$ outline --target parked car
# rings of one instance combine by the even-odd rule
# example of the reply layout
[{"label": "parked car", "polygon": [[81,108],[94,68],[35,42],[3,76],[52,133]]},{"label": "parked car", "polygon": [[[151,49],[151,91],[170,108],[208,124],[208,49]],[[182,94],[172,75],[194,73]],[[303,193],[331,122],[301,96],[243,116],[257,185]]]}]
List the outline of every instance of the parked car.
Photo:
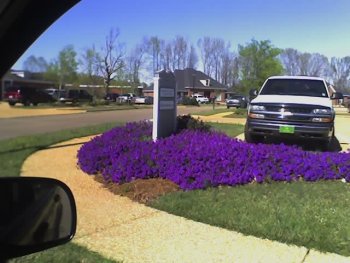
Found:
[{"label": "parked car", "polygon": [[137,104],[145,104],[145,97],[143,96],[139,96],[141,97],[135,97],[134,99],[134,103]]},{"label": "parked car", "polygon": [[328,149],[334,139],[334,126],[335,112],[332,106],[331,100],[343,98],[342,94],[338,92],[333,93],[330,97],[326,81],[321,78],[302,76],[278,76],[268,78],[263,85],[259,92],[252,90],[251,93],[257,97],[251,101],[248,110],[247,121],[245,127],[245,140],[248,142],[259,142],[270,136],[278,137],[305,138],[313,140],[317,140],[323,145],[325,149]]},{"label": "parked car", "polygon": [[119,95],[118,93],[107,93],[105,97],[105,100],[108,101],[117,102]]},{"label": "parked car", "polygon": [[135,97],[133,100],[134,103],[137,104],[153,104],[153,97],[147,96],[138,96],[140,97]]},{"label": "parked car", "polygon": [[228,110],[231,107],[242,108],[246,108],[247,106],[247,100],[245,96],[243,95],[233,95],[226,99],[226,105]]},{"label": "parked car", "polygon": [[209,103],[209,99],[206,97],[200,94],[193,94],[191,97],[196,99],[199,104]]},{"label": "parked car", "polygon": [[82,89],[73,89],[65,91],[62,95],[61,93],[60,99],[59,99],[61,103],[65,103],[67,102],[74,103],[87,102],[91,102],[93,98],[91,94],[89,94],[86,90]]},{"label": "parked car", "polygon": [[145,99],[145,104],[153,104],[154,102],[154,98],[150,96],[146,96]]},{"label": "parked car", "polygon": [[122,94],[122,95],[118,97],[118,102],[121,103],[131,103],[133,102],[135,97],[136,97],[135,94],[131,93],[125,93],[127,94]]},{"label": "parked car", "polygon": [[36,88],[28,87],[9,87],[5,93],[5,100],[7,100],[9,104],[9,105],[13,106],[18,103],[20,103],[24,105],[24,106],[28,106],[32,105],[36,106],[40,103],[50,103],[55,101],[55,100],[51,95],[47,94],[44,90]]},{"label": "parked car", "polygon": [[342,102],[341,104],[346,108],[348,108],[349,113],[350,111],[350,95],[346,94],[343,94],[343,99],[341,100]]}]

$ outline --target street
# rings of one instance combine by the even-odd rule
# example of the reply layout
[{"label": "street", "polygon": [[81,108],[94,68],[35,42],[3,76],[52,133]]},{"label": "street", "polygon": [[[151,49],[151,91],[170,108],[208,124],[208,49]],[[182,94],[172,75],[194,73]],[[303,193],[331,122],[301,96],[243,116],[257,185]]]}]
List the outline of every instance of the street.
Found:
[{"label": "street", "polygon": [[[132,110],[119,110],[113,111],[91,112],[74,114],[60,115],[43,116],[29,117],[7,118],[0,119],[0,140],[12,138],[20,136],[30,135],[56,131],[100,124],[110,122],[130,122],[143,120],[152,118],[152,109],[134,109]],[[184,114],[195,113],[202,111],[206,109],[210,109],[209,105],[208,107],[178,107],[178,115]]]}]

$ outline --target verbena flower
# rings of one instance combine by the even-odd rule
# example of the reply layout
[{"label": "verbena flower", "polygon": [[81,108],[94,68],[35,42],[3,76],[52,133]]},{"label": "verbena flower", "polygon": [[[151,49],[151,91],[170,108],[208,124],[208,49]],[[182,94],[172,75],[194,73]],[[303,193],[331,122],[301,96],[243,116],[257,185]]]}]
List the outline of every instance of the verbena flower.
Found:
[{"label": "verbena flower", "polygon": [[295,146],[279,145],[249,144],[215,131],[192,130],[184,129],[179,133],[155,142],[151,141],[152,129],[152,124],[148,122],[140,122],[136,123],[129,123],[122,127],[117,127],[99,136],[84,144],[78,151],[78,164],[83,171],[89,174],[101,174],[106,180],[118,183],[129,182],[136,179],[144,179],[156,177],[168,179],[179,185],[182,189],[189,190],[221,185],[241,185],[253,182],[261,183],[273,181],[281,181],[290,182],[300,180],[310,181],[344,179],[348,182],[350,181],[350,152],[334,153],[327,152],[321,153],[307,152]]}]

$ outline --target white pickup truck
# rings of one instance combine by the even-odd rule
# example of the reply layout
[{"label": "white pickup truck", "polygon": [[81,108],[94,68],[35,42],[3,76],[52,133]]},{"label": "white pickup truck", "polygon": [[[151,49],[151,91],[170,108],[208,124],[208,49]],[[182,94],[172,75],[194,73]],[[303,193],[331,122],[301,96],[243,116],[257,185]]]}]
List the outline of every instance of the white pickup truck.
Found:
[{"label": "white pickup truck", "polygon": [[260,90],[252,90],[249,95],[257,97],[251,100],[248,110],[247,121],[245,127],[245,140],[252,143],[261,142],[267,137],[271,136],[318,140],[324,147],[327,151],[334,137],[334,122],[335,114],[331,100],[334,99],[342,99],[342,93],[336,92],[330,96],[327,84],[325,80],[321,78],[300,76],[275,76],[267,79]]},{"label": "white pickup truck", "polygon": [[199,104],[209,103],[209,99],[208,98],[203,96],[204,95],[198,94],[193,94],[191,97],[196,99]]}]

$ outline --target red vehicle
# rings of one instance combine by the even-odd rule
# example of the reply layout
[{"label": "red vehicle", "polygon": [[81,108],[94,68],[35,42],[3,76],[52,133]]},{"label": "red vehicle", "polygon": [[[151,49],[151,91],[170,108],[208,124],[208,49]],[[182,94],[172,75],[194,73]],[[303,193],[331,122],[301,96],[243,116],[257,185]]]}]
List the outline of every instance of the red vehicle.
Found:
[{"label": "red vehicle", "polygon": [[30,106],[32,103],[35,107],[36,106],[40,103],[46,103],[55,102],[54,98],[42,90],[36,88],[22,87],[12,87],[8,88],[5,94],[5,100],[7,100],[9,104],[9,105],[13,106],[17,103],[21,103],[25,106]]}]

